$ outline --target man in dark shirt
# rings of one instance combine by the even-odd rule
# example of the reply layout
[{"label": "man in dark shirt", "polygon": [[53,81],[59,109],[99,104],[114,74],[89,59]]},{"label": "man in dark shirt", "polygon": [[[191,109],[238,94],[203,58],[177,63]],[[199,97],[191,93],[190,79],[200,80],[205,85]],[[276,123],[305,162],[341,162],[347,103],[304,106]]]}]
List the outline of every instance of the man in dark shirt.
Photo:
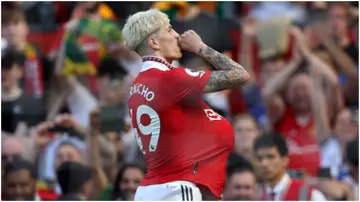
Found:
[{"label": "man in dark shirt", "polygon": [[89,200],[90,197],[93,191],[93,171],[91,167],[74,162],[65,162],[58,168],[57,172],[57,178],[59,182],[63,195],[57,200],[62,201],[70,201]]},{"label": "man in dark shirt", "polygon": [[1,105],[2,131],[5,131],[11,133],[15,131],[17,127],[18,123],[23,122],[27,124],[27,126],[33,126],[43,121],[45,117],[45,113],[42,100],[40,98],[36,98],[26,95],[23,91],[20,86],[20,81],[23,77],[24,68],[26,57],[25,59],[25,55],[20,52],[11,50],[6,50],[2,58],[2,87],[2,100]]}]

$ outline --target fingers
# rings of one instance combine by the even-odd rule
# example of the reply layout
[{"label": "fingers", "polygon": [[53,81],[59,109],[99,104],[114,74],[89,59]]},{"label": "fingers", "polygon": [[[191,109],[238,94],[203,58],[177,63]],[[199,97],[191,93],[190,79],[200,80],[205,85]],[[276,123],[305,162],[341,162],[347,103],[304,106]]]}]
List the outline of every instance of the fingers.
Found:
[{"label": "fingers", "polygon": [[63,114],[56,116],[54,120],[54,123],[57,125],[65,126],[66,127],[71,126],[75,127],[78,123],[77,122],[73,117],[72,115],[68,114]]},{"label": "fingers", "polygon": [[50,121],[45,121],[47,122],[43,122],[36,126],[35,130],[38,134],[42,134],[48,132],[48,128],[49,129],[55,126],[55,124],[54,123]]},{"label": "fingers", "polygon": [[185,31],[182,35],[181,33],[180,37],[184,38],[189,36],[197,34],[196,33],[196,32],[192,30],[189,30]]}]

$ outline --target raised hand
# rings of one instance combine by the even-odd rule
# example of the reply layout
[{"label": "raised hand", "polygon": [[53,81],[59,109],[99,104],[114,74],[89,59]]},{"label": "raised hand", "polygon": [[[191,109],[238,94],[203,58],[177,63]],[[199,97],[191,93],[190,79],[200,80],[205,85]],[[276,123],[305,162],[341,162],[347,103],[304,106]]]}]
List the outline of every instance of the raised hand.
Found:
[{"label": "raised hand", "polygon": [[188,30],[179,36],[178,39],[179,45],[182,50],[198,54],[200,49],[206,47],[199,35],[194,31],[192,30]]},{"label": "raised hand", "polygon": [[[93,130],[99,130],[100,128],[100,109],[101,108],[97,107],[95,108],[91,111],[89,115],[90,121],[90,126],[92,129]],[[95,134],[97,133],[92,133]]]},{"label": "raised hand", "polygon": [[35,141],[38,146],[41,147],[45,146],[50,140],[51,142],[52,137],[50,137],[49,129],[55,126],[53,122],[49,121],[45,122],[43,122],[39,124],[35,127],[34,133],[35,137]]},{"label": "raised hand", "polygon": [[309,42],[307,38],[303,32],[298,28],[294,26],[291,26],[289,30],[292,35],[293,35],[295,39],[295,43],[298,49],[303,56],[304,56],[310,53]]},{"label": "raised hand", "polygon": [[71,127],[76,128],[80,125],[79,124],[74,118],[74,117],[69,114],[62,114],[57,116],[56,116],[54,120],[54,123],[57,125],[65,127]]},{"label": "raised hand", "polygon": [[243,30],[242,28],[242,33],[243,33],[245,37],[252,38],[253,38],[257,35],[259,26],[258,27],[258,23],[256,19],[252,17],[246,17],[243,22],[242,24]]}]

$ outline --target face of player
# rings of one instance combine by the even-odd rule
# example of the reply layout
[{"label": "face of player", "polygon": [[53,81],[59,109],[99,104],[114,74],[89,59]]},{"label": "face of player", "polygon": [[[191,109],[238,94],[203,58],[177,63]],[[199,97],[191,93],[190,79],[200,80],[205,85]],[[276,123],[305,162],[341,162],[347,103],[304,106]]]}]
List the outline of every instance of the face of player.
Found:
[{"label": "face of player", "polygon": [[23,71],[22,68],[17,65],[13,65],[13,67],[5,69],[6,68],[2,68],[2,88],[3,90],[10,89],[15,86],[19,84],[19,80],[21,79],[23,75]]},{"label": "face of player", "polygon": [[237,172],[239,173],[234,173],[229,180],[229,181],[225,189],[224,198],[226,198],[226,200],[237,201],[251,201],[255,199],[256,189],[256,180],[254,174],[250,172]]},{"label": "face of player", "polygon": [[35,181],[31,176],[30,172],[26,170],[18,170],[20,171],[11,172],[5,175],[4,191],[6,200],[18,200],[22,201],[27,200],[34,200],[35,194]]},{"label": "face of player", "polygon": [[133,200],[135,195],[136,190],[144,176],[144,173],[140,170],[137,168],[130,167],[126,169],[121,179],[120,184],[120,189],[125,195],[127,197],[126,200]]},{"label": "face of player", "polygon": [[181,50],[179,46],[178,41],[179,34],[174,30],[173,30],[171,25],[169,24],[164,25],[166,26],[161,27],[159,31],[155,34],[155,39],[157,43],[155,48],[159,51],[162,57],[168,61],[179,60],[182,56]]},{"label": "face of player", "polygon": [[272,181],[270,180],[276,179],[281,175],[286,172],[287,167],[288,163],[288,158],[286,157],[282,157],[276,147],[272,147],[270,148],[261,148],[256,151],[256,156],[258,163],[258,171],[261,178],[267,181]]},{"label": "face of player", "polygon": [[63,145],[57,150],[55,158],[55,169],[56,169],[62,164],[66,162],[82,162],[81,154],[79,150],[73,146],[71,145]]},{"label": "face of player", "polygon": [[345,8],[341,5],[337,4],[333,5],[332,5],[329,10],[329,26],[331,35],[336,38],[343,37],[347,35],[348,27],[348,15]]},{"label": "face of player", "polygon": [[247,153],[252,152],[253,145],[254,141],[259,135],[259,131],[255,122],[249,118],[241,118],[233,124],[233,126],[235,133],[235,151],[239,153]]},{"label": "face of player", "polygon": [[287,100],[291,106],[295,111],[295,112],[302,113],[306,113],[310,111],[311,110],[310,99],[310,89],[311,79],[307,74],[303,73],[294,76],[290,81],[287,89],[286,96]]},{"label": "face of player", "polygon": [[2,37],[4,37],[9,45],[10,46],[14,46],[16,47],[17,45],[26,41],[27,36],[29,31],[26,22],[20,20],[18,21],[10,22],[7,24],[2,26]]}]

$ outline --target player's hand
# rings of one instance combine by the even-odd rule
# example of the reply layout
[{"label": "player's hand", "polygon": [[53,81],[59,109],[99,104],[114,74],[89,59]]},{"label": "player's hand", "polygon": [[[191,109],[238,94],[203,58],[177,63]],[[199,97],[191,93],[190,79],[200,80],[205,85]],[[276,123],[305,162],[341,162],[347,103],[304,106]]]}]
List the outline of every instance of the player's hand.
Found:
[{"label": "player's hand", "polygon": [[194,53],[196,54],[199,53],[200,48],[206,47],[199,35],[194,31],[192,30],[188,30],[179,36],[178,39],[179,45],[182,50]]}]

